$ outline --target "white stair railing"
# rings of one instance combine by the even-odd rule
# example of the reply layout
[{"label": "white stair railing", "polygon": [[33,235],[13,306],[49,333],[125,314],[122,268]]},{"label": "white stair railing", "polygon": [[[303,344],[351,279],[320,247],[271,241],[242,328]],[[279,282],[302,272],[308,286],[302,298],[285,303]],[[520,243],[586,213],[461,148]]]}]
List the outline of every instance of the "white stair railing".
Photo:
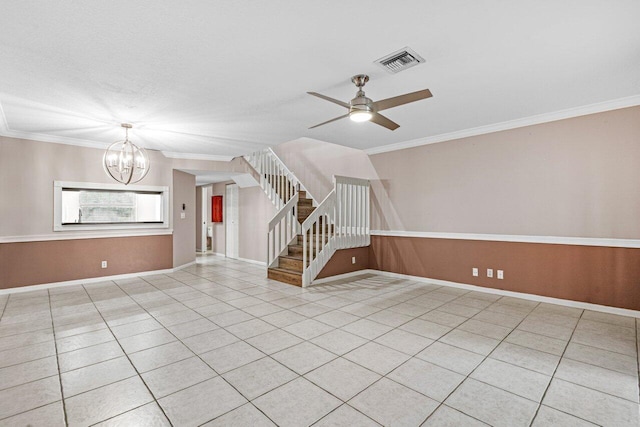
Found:
[{"label": "white stair railing", "polygon": [[297,178],[286,166],[271,148],[266,149],[249,154],[245,158],[253,168],[257,171],[260,176],[260,185],[277,209],[281,209],[301,188],[300,183]]},{"label": "white stair railing", "polygon": [[366,246],[370,245],[370,184],[369,180],[340,176],[334,176],[334,183],[337,201],[336,228],[337,249],[342,249]]},{"label": "white stair railing", "polygon": [[311,282],[319,273],[333,255],[336,249],[335,229],[336,209],[336,192],[334,188],[320,204],[305,220],[302,225],[301,230],[303,238],[302,246],[303,256],[303,263],[302,286],[307,287]]},{"label": "white stair railing", "polygon": [[277,261],[279,256],[281,256],[293,239],[296,239],[300,228],[300,225],[297,219],[297,204],[299,199],[299,195],[297,192],[276,214],[270,222],[267,241],[268,245],[267,252],[268,255],[267,264],[269,268],[273,267]]},{"label": "white stair railing", "polygon": [[[271,267],[275,266],[279,256],[284,253],[300,231],[300,224],[297,217],[297,207],[300,189],[304,189],[297,178],[286,166],[271,148],[249,154],[244,158],[260,176],[260,185],[275,206],[279,210],[269,224],[268,235],[267,266]],[[308,198],[312,197],[307,193]]]},{"label": "white stair railing", "polygon": [[301,229],[303,240],[303,266],[302,285],[306,287],[312,282],[333,255],[336,250],[370,245],[370,184],[368,180],[338,176],[334,176],[334,188],[329,194],[303,223]]}]

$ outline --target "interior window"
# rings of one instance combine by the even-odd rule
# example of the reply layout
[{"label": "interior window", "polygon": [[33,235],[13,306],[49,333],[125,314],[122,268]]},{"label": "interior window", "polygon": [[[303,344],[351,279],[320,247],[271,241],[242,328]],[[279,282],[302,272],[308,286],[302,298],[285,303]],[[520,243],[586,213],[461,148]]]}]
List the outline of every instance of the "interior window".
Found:
[{"label": "interior window", "polygon": [[114,189],[111,185],[101,184],[63,183],[56,182],[56,223],[54,229],[59,230],[111,228],[105,226],[153,226],[157,227],[168,226],[167,198],[169,193],[167,187]]}]

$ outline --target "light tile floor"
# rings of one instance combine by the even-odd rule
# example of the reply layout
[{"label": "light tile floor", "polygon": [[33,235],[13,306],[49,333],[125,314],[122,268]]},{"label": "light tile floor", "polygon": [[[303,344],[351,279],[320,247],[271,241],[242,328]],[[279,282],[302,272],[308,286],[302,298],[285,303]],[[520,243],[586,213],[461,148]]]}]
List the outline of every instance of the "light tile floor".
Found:
[{"label": "light tile floor", "polygon": [[213,256],[198,258],[198,263],[177,273],[2,295],[0,301],[0,426],[55,425],[147,426],[307,426],[421,426],[640,426],[638,382],[638,323],[637,319],[373,275],[363,275],[306,289],[285,285],[266,279],[263,267]]}]

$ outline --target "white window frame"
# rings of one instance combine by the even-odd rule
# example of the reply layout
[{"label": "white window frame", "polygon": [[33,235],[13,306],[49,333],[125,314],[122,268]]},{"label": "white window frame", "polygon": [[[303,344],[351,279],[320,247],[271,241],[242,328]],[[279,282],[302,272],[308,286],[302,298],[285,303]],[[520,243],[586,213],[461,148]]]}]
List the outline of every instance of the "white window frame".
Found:
[{"label": "white window frame", "polygon": [[[120,184],[112,184],[81,182],[54,181],[54,231],[116,230],[155,229],[168,229],[170,224],[169,211],[169,186],[155,186],[133,185],[124,186]],[[67,189],[110,190],[129,192],[157,192],[162,193],[163,222],[146,224],[142,223],[104,224],[74,224],[62,225],[62,192],[63,188]]]}]

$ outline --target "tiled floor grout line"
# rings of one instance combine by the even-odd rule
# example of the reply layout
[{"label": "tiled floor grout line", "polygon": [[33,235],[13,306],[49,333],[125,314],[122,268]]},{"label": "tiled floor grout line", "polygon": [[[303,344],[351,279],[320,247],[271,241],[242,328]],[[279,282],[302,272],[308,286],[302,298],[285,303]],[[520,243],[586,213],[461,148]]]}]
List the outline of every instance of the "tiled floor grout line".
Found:
[{"label": "tiled floor grout line", "polygon": [[7,306],[8,306],[9,299],[11,298],[11,294],[8,294],[7,298],[5,300],[3,305],[2,306],[2,310],[0,310],[0,322],[4,316],[5,311]]},{"label": "tiled floor grout line", "polygon": [[[151,390],[138,370],[131,360],[129,356],[121,345],[119,341],[115,337],[111,328],[102,314],[97,307],[94,301],[94,306],[99,313],[106,325],[109,331],[114,338],[116,342],[121,349],[124,355],[136,373],[138,377],[142,382],[149,393],[153,400],[156,404],[162,411],[165,416],[169,422],[172,427],[173,425],[167,416],[164,412],[164,409],[160,406]],[[93,300],[91,294],[85,289],[85,291],[93,303]],[[66,416],[66,410],[65,412],[65,418]],[[105,421],[102,420],[98,422]]]},{"label": "tiled floor grout line", "polygon": [[[528,313],[517,325],[515,325],[511,332],[504,337],[476,366],[476,367],[471,370],[465,377],[439,404],[422,422],[421,424],[425,423],[441,406],[445,404],[446,400],[459,388],[464,384],[467,379],[469,379],[479,366],[480,366],[486,361],[499,345],[503,343],[511,333],[517,329],[517,328],[535,308],[539,306],[538,302]],[[439,340],[458,328],[454,328],[435,341],[440,342]],[[471,415],[464,412],[456,408],[452,408],[472,418],[477,419]],[[502,388],[496,387],[501,390],[516,395],[507,390],[503,390]],[[498,302],[501,298],[494,302],[494,304]],[[495,387],[494,385],[488,384],[490,386]],[[475,381],[480,381],[474,378],[473,378]],[[535,414],[534,416],[531,420],[535,419]],[[482,420],[477,420],[482,422]]]},{"label": "tiled floor grout line", "polygon": [[[306,380],[319,387],[319,386],[309,379],[305,377],[305,375],[330,363],[334,361],[339,358],[343,358],[341,357],[345,355],[338,355],[334,353],[329,351],[331,353],[336,356],[330,360],[318,366],[313,368],[311,371],[307,372],[304,374],[298,374],[300,373],[294,371],[290,368],[283,364],[277,360],[273,359],[272,355],[271,355],[264,353],[259,349],[250,344],[251,343],[246,342],[246,340],[241,338],[237,336],[231,332],[227,331],[229,333],[235,336],[241,341],[254,348],[264,354],[266,356],[258,360],[261,360],[265,358],[269,358],[280,365],[296,374],[297,376],[288,381],[284,383],[279,385],[273,389],[267,391],[260,395],[255,397],[251,400],[247,399],[251,404],[268,418],[272,421],[262,410],[255,405],[254,406],[253,401],[266,394],[278,388],[282,387],[291,382],[299,378],[302,378]],[[244,397],[244,394],[243,394],[238,390],[223,377],[223,375],[246,366],[251,363],[256,362],[254,361],[243,365],[235,368],[222,374],[219,373],[212,368],[216,373],[232,387]],[[283,351],[287,349],[303,343],[308,342],[314,345],[311,341],[295,335],[296,334],[291,334],[303,340],[302,343],[295,344],[280,350],[279,349],[277,353]],[[320,387],[323,390],[342,402],[343,403],[336,408],[335,407],[334,411],[338,409],[341,406],[348,403],[332,393],[331,392]],[[353,351],[373,341],[367,338],[365,338],[366,342],[359,346],[349,351]],[[276,329],[274,330],[280,330],[290,334],[291,333],[287,331],[282,328],[275,326],[277,325],[273,325]],[[358,363],[352,361],[348,361],[355,364],[358,366],[362,367],[362,368],[370,371],[371,370],[367,368],[358,364]],[[327,331],[325,334],[327,334],[334,331],[335,330],[339,329],[332,326],[333,325],[327,325],[333,328],[331,331]],[[365,319],[360,317],[358,319],[353,321],[354,322],[347,323],[349,324],[354,323],[360,320]],[[225,413],[224,413],[213,419],[216,419],[225,415],[227,413]],[[314,424],[321,420],[320,419],[325,418],[323,417],[315,421]],[[226,328],[219,325],[218,326],[226,331]],[[316,338],[320,336],[325,335],[321,334],[317,336],[310,339],[312,339]],[[231,412],[237,408],[234,408],[227,412]],[[291,308],[295,308],[296,307],[292,307],[288,309],[283,309],[286,310],[291,310]],[[243,311],[243,310],[236,307],[236,309]],[[273,329],[272,331],[264,332],[266,333],[273,332]],[[384,374],[380,379],[385,378]],[[341,326],[341,328],[347,325],[346,323],[345,325]],[[246,339],[250,339],[255,337],[250,337]],[[232,343],[227,345],[232,345],[236,343]],[[359,412],[360,412],[355,407],[354,409]],[[307,317],[307,319],[313,319],[308,317]],[[225,346],[221,347],[218,348],[220,348],[227,347]],[[197,357],[201,357],[200,356],[196,354]],[[182,342],[179,338],[178,341]],[[362,414],[368,417],[369,418],[366,414]],[[177,391],[173,393],[177,393],[179,391]],[[380,311],[384,310],[385,309],[381,309]],[[237,324],[242,323],[244,322],[240,322]],[[262,335],[263,334],[259,334],[258,336]],[[329,415],[328,413],[324,416]],[[211,420],[210,420],[206,422],[213,421]],[[309,302],[305,303],[306,304],[311,302]],[[336,309],[334,310],[339,310],[340,309]],[[288,297],[284,297],[282,298],[286,298]],[[206,362],[202,361],[206,364]],[[377,382],[376,380],[374,384]],[[165,395],[163,398],[166,397]],[[330,413],[333,412],[332,410]],[[414,319],[409,320],[410,321]],[[208,363],[207,366],[209,366]],[[232,326],[234,325],[229,325]],[[344,359],[347,360],[349,359]]]},{"label": "tiled floor grout line", "polygon": [[530,427],[536,418],[548,391],[559,367],[562,362],[565,353],[571,341],[581,319],[584,314],[584,310],[582,310],[577,322],[573,329],[572,333],[563,349],[562,356],[561,354],[558,363],[555,367],[552,376],[551,374],[551,379],[545,388],[545,389],[539,403],[533,418],[530,424]]},{"label": "tiled floor grout line", "polygon": [[[69,425],[67,415],[63,384],[61,376],[62,375],[60,367],[57,344],[56,335],[53,318],[53,314],[50,310],[51,319],[51,323],[53,338],[57,369],[58,373],[58,378],[60,391],[60,395],[61,399],[65,425],[67,426]],[[49,291],[47,291],[49,298],[49,305],[51,300],[51,296]]]},{"label": "tiled floor grout line", "polygon": [[[237,392],[241,396],[247,400],[247,402],[251,404],[266,417],[270,420],[276,424],[271,418],[257,407],[252,403],[252,400],[247,399],[244,394],[243,394],[232,384],[225,378],[214,369],[201,358],[201,355],[198,354],[192,350],[180,339],[177,336],[167,329],[167,331],[173,335],[179,342],[190,350],[194,355],[196,357],[202,361],[205,365],[209,366],[210,369],[214,372],[224,381]],[[160,404],[155,397],[155,396],[149,388],[149,391],[156,402],[163,412],[166,418],[169,419],[168,415]],[[232,409],[231,410],[219,415],[219,416],[214,418],[210,420],[205,421],[203,424],[204,424],[214,419],[218,418],[231,411],[236,409],[237,407]],[[166,397],[176,393],[180,391],[177,391],[175,392],[170,394],[166,396],[163,396],[163,398],[167,398]],[[207,381],[210,380],[208,379],[201,382]],[[168,421],[173,425],[170,420]],[[137,368],[133,367],[136,369],[137,372]],[[245,404],[239,406],[239,407],[244,405]],[[118,286],[120,285],[115,284]],[[246,344],[250,345],[249,343]],[[193,386],[192,384],[190,387]],[[151,284],[152,286],[154,285],[152,284]],[[258,349],[257,349],[258,351],[260,350]],[[149,314],[151,315],[150,312]],[[169,365],[164,365],[167,366]],[[243,339],[242,341],[244,341]],[[267,357],[269,357],[268,355]],[[179,390],[181,391],[183,390]],[[166,327],[165,328],[166,330]],[[124,349],[123,350],[124,352]],[[145,384],[146,386],[146,383]]]}]

